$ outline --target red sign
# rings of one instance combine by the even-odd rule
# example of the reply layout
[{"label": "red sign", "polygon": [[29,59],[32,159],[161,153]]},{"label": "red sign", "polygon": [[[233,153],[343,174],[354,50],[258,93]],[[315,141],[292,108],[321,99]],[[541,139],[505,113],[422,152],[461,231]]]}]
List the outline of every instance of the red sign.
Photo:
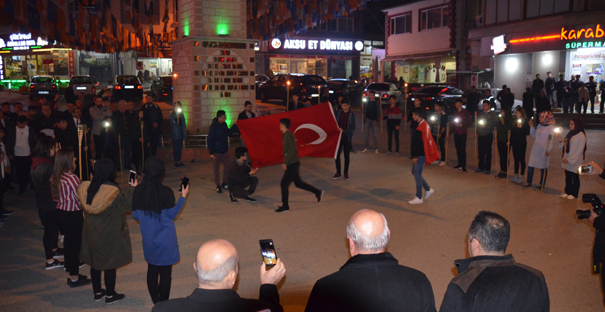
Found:
[{"label": "red sign", "polygon": [[68,66],[69,76],[72,76],[76,74],[75,71],[75,62],[74,51],[72,50],[70,50],[68,55]]}]

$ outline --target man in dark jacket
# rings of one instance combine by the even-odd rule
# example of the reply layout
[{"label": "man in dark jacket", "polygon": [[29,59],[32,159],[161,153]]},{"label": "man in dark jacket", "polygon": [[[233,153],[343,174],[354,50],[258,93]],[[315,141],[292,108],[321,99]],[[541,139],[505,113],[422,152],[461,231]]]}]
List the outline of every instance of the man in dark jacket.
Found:
[{"label": "man in dark jacket", "polygon": [[500,101],[501,105],[501,109],[506,111],[506,112],[510,114],[513,106],[514,104],[515,97],[512,93],[510,89],[511,88],[507,88],[501,91],[502,95]]},{"label": "man in dark jacket", "polygon": [[485,100],[483,103],[483,111],[478,114],[477,134],[478,154],[478,169],[474,172],[481,173],[490,174],[491,172],[492,155],[493,133],[496,126],[497,120],[495,113],[491,111],[490,102]]},{"label": "man in dark jacket", "polygon": [[555,108],[555,88],[556,82],[555,78],[553,78],[551,71],[547,72],[547,77],[544,84],[545,89],[547,97],[549,100],[551,107]]},{"label": "man in dark jacket", "polygon": [[247,119],[254,118],[256,117],[254,112],[252,112],[252,108],[253,108],[252,104],[250,101],[246,101],[244,105],[245,106],[245,110],[240,113],[237,120],[243,120]]},{"label": "man in dark jacket", "polygon": [[350,101],[348,98],[344,98],[341,103],[341,108],[336,112],[335,116],[341,136],[340,142],[335,162],[336,168],[336,173],[332,179],[337,179],[341,178],[341,165],[340,154],[344,149],[344,176],[345,180],[349,180],[348,172],[350,159],[350,154],[352,147],[352,140],[353,134],[356,128],[356,119],[354,114],[350,109]]},{"label": "man in dark jacket", "polygon": [[[217,113],[210,126],[207,141],[207,145],[209,150],[210,158],[214,160],[214,178],[217,189],[216,188],[217,193],[222,193],[223,188],[228,189],[228,153],[229,147],[228,138],[232,133],[234,127],[230,129],[226,123],[227,116],[225,110],[219,110]],[[220,171],[220,164],[223,163],[223,181],[221,184],[219,175]]]},{"label": "man in dark jacket", "polygon": [[586,83],[586,88],[588,89],[589,93],[589,97],[591,105],[591,111],[594,115],[595,112],[594,109],[596,96],[597,90],[596,92],[597,86],[597,82],[594,81],[594,76],[590,76],[589,78],[589,82]]},{"label": "man in dark jacket", "polygon": [[473,123],[475,122],[474,117],[474,115],[478,108],[478,106],[480,99],[480,95],[477,91],[476,93],[476,88],[475,86],[471,86],[471,90],[467,97],[467,101],[466,108],[470,115],[471,115],[471,119]]},{"label": "man in dark jacket", "polygon": [[471,258],[454,261],[459,274],[449,284],[440,310],[441,312],[456,311],[505,311],[528,312],[549,312],[549,298],[548,289],[543,274],[538,270],[515,262],[512,255],[504,255],[510,238],[510,224],[505,218],[493,212],[481,211],[476,216],[469,229],[469,250]]},{"label": "man in dark jacket", "polygon": [[537,100],[536,105],[536,115],[539,116],[541,112],[545,111],[549,111],[551,110],[550,101],[547,96],[545,91],[543,89],[540,93],[540,95]]},{"label": "man in dark jacket", "polygon": [[259,182],[259,178],[251,176],[258,172],[258,168],[251,169],[247,163],[248,155],[248,150],[245,146],[240,146],[235,149],[235,159],[230,164],[228,172],[229,172],[228,187],[230,199],[232,203],[237,203],[237,198],[242,198],[249,202],[256,203],[256,200],[250,197],[250,195],[254,194],[256,188]]},{"label": "man in dark jacket", "polygon": [[351,257],[339,271],[318,280],[314,285],[305,310],[307,312],[336,311],[359,312],[373,311],[380,312],[394,311],[423,312],[436,311],[431,283],[422,272],[398,264],[398,260],[389,252],[385,252],[390,238],[390,233],[386,219],[382,214],[372,210],[360,210],[352,216],[347,226],[347,235]]},{"label": "man in dark jacket", "polygon": [[118,104],[118,110],[114,112],[112,118],[112,122],[117,132],[120,136],[120,148],[121,146],[120,154],[122,154],[123,170],[129,170],[131,166],[132,140],[130,136],[134,115],[127,110],[127,104],[125,100],[120,100]]},{"label": "man in dark jacket", "polygon": [[535,103],[536,108],[539,104],[541,91],[544,90],[544,81],[540,79],[540,74],[536,74],[536,78],[532,83],[532,88],[531,86],[532,94],[534,95]]},{"label": "man in dark jacket", "polygon": [[153,97],[150,95],[146,95],[146,104],[141,108],[144,112],[144,116],[146,124],[149,130],[150,140],[150,153],[152,157],[156,155],[160,137],[160,131],[163,120],[163,115],[161,110],[158,105],[153,102]]},{"label": "man in dark jacket", "polygon": [[362,107],[363,116],[364,120],[364,145],[365,147],[362,153],[367,153],[369,149],[369,145],[370,131],[373,138],[374,144],[375,154],[379,154],[378,147],[377,130],[378,132],[378,121],[380,117],[381,108],[380,99],[376,99],[376,95],[374,91],[370,91],[368,100]]},{"label": "man in dark jacket", "polygon": [[260,277],[261,283],[259,300],[242,298],[232,289],[238,276],[238,256],[235,247],[228,241],[219,239],[208,242],[202,245],[198,251],[194,265],[199,285],[188,298],[173,299],[160,302],[154,305],[152,312],[172,312],[179,311],[183,312],[204,311],[208,312],[217,311],[229,311],[248,312],[265,311],[280,312],[284,309],[279,302],[279,295],[276,286],[285,275],[285,267],[279,258],[274,267],[269,270],[264,269],[266,264],[262,264]]},{"label": "man in dark jacket", "polygon": [[565,92],[566,82],[563,74],[559,74],[559,80],[555,83],[556,97],[557,107],[561,108],[564,101],[565,96]]}]

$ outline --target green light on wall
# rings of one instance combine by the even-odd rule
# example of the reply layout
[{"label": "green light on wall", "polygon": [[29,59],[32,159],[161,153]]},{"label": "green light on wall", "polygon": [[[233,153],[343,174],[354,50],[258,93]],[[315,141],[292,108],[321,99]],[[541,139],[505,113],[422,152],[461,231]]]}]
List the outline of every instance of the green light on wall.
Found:
[{"label": "green light on wall", "polygon": [[217,34],[220,36],[225,36],[229,34],[229,29],[227,24],[223,23],[217,25]]},{"label": "green light on wall", "polygon": [[183,34],[186,38],[187,37],[190,35],[190,26],[189,19],[188,17],[184,17],[183,20]]}]

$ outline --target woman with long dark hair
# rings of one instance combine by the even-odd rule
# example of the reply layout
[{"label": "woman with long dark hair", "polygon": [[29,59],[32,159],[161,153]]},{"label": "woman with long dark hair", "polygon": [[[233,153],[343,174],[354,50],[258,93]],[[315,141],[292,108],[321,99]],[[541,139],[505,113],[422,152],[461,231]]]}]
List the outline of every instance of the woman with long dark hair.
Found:
[{"label": "woman with long dark hair", "polygon": [[32,183],[35,189],[35,198],[40,220],[44,229],[43,242],[46,259],[45,269],[48,270],[64,267],[63,263],[56,260],[64,257],[63,250],[58,248],[59,223],[57,217],[57,204],[52,195],[50,180],[53,174],[54,158],[56,151],[56,143],[54,139],[50,137],[44,137],[38,141],[34,149],[31,168],[31,175]]},{"label": "woman with long dark hair", "polygon": [[58,202],[57,209],[57,216],[59,227],[64,236],[64,260],[65,268],[71,277],[67,279],[67,283],[71,288],[87,285],[91,283],[87,276],[79,274],[79,268],[80,264],[79,257],[82,238],[83,217],[82,210],[77,197],[77,191],[80,181],[77,175],[73,173],[76,159],[71,148],[66,148],[56,151],[53,174],[51,181],[51,188],[53,199]]},{"label": "woman with long dark hair", "polygon": [[174,104],[173,110],[170,115],[171,129],[171,137],[173,144],[173,158],[175,167],[181,167],[186,166],[181,162],[182,154],[183,142],[187,135],[187,130],[186,121],[182,110],[181,103],[177,101]]},{"label": "woman with long dark hair", "polygon": [[529,121],[523,108],[518,108],[515,113],[516,117],[513,121],[511,127],[511,136],[510,140],[514,159],[514,176],[509,179],[511,182],[522,183],[526,167],[526,161],[525,161],[527,145],[527,137],[530,133],[529,125]]},{"label": "woman with long dark hair", "polygon": [[172,266],[180,261],[180,258],[174,220],[181,210],[184,204],[189,190],[188,186],[182,190],[182,195],[175,204],[175,197],[172,189],[161,184],[165,173],[165,167],[163,162],[159,157],[151,156],[145,162],[145,177],[142,183],[135,188],[132,202],[133,218],[140,222],[144,255],[148,264],[147,279],[147,285],[153,303],[168,300],[170,295]]},{"label": "woman with long dark hair", "polygon": [[[94,164],[93,177],[91,181],[83,181],[78,189],[78,197],[84,212],[84,223],[80,259],[91,266],[91,276],[95,301],[99,301],[104,297],[107,304],[111,304],[124,298],[125,294],[119,294],[115,291],[116,275],[116,269],[132,262],[132,253],[130,237],[125,213],[131,212],[131,200],[122,193],[115,181],[116,169],[114,164],[110,159],[102,158]],[[104,272],[105,290],[101,286],[101,272]],[[137,186],[136,178],[132,185]]]},{"label": "woman with long dark hair", "polygon": [[580,118],[575,118],[570,121],[570,131],[564,139],[568,141],[566,145],[557,132],[555,135],[559,142],[559,146],[563,151],[564,158],[563,163],[565,170],[565,189],[563,194],[561,194],[561,198],[573,199],[578,198],[579,193],[580,183],[578,168],[582,165],[585,158],[585,154],[587,149],[587,140],[583,124]]}]

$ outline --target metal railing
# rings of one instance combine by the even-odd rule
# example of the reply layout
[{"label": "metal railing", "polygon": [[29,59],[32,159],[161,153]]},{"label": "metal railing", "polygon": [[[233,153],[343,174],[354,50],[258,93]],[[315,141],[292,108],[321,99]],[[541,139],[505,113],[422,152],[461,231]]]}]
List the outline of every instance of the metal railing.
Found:
[{"label": "metal railing", "polygon": [[[185,139],[183,144],[183,148],[207,148],[207,141],[208,135],[204,134],[202,135],[187,135],[186,139]],[[172,148],[173,146],[172,141],[169,135],[161,135],[160,140],[161,148]],[[228,143],[230,148],[232,146],[237,146],[241,145],[241,139],[238,137],[229,137]]]}]

